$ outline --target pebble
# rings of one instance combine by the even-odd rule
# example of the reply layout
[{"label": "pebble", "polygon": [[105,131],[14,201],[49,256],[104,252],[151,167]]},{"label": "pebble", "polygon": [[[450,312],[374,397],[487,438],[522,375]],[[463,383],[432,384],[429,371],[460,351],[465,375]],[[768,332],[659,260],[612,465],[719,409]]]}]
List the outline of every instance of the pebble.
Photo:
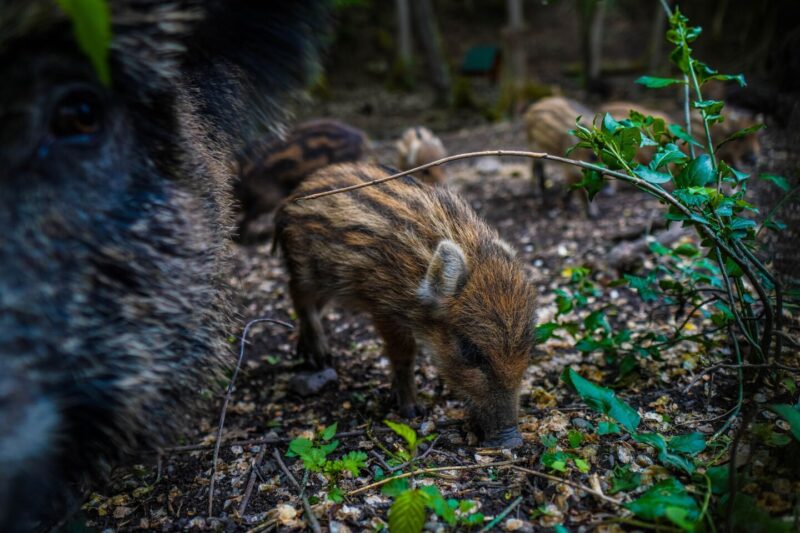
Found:
[{"label": "pebble", "polygon": [[630,452],[626,447],[622,446],[617,446],[617,457],[621,463],[625,464],[629,464],[632,460],[632,456]]},{"label": "pebble", "polygon": [[351,529],[346,525],[340,522],[336,521],[331,521],[329,525],[329,529],[330,533],[350,533]]},{"label": "pebble", "polygon": [[509,518],[504,524],[504,528],[506,531],[525,532],[525,533],[533,531],[533,527],[531,523],[517,518]]},{"label": "pebble", "polygon": [[304,397],[314,395],[327,385],[336,382],[338,377],[336,371],[332,368],[326,368],[321,371],[315,372],[301,372],[294,375],[289,383],[289,388],[297,394]]},{"label": "pebble", "polygon": [[639,466],[646,467],[650,466],[653,464],[653,460],[648,456],[644,455],[638,455],[636,458],[636,462]]},{"label": "pebble", "polygon": [[578,428],[590,431],[593,429],[593,425],[588,421],[582,418],[573,418],[571,421],[572,425]]},{"label": "pebble", "polygon": [[420,426],[418,431],[422,436],[426,436],[430,434],[434,431],[436,426],[432,421],[426,420]]},{"label": "pebble", "polygon": [[277,511],[277,518],[280,523],[285,525],[294,522],[294,520],[297,516],[297,511],[292,505],[286,504],[281,504],[276,507]]}]

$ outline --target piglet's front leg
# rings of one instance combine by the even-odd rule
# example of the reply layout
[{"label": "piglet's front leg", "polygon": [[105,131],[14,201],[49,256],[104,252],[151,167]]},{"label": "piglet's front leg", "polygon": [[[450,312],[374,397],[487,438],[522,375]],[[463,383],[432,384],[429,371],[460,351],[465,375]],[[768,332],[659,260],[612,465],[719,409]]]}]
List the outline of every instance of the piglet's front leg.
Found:
[{"label": "piglet's front leg", "polygon": [[376,320],[375,324],[377,329],[384,341],[386,353],[392,364],[393,372],[392,391],[397,401],[399,414],[403,417],[409,419],[426,414],[424,408],[417,404],[417,391],[414,373],[414,366],[417,350],[417,344],[411,332],[406,328],[390,320]]}]

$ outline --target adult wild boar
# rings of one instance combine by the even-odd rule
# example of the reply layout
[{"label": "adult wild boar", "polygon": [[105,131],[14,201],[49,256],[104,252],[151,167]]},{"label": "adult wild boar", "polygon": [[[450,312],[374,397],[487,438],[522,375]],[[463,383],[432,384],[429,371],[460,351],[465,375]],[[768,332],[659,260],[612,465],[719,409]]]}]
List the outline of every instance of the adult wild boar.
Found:
[{"label": "adult wild boar", "polygon": [[61,515],[81,484],[121,457],[163,443],[182,418],[180,410],[197,402],[202,388],[230,359],[224,340],[232,330],[224,282],[230,220],[227,161],[246,140],[254,122],[275,121],[281,114],[273,99],[303,81],[314,47],[310,44],[324,17],[320,2],[189,0],[162,2],[147,0],[110,0],[112,39],[109,54],[111,85],[101,84],[93,65],[77,44],[70,21],[54,0],[2,0],[0,8],[0,224],[4,229],[0,244],[0,531],[26,530],[44,526],[43,517]]}]

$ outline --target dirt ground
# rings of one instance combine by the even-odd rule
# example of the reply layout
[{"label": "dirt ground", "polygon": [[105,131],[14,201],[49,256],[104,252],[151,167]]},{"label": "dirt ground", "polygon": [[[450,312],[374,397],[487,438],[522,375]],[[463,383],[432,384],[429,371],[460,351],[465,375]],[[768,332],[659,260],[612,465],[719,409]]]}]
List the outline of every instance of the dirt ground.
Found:
[{"label": "dirt ground", "polygon": [[[120,531],[150,528],[165,531],[220,529],[228,531],[303,530],[306,526],[297,489],[290,484],[273,454],[277,451],[297,479],[303,478],[302,462],[285,456],[289,440],[337,422],[341,445],[336,453],[359,450],[368,454],[368,469],[359,477],[339,483],[345,493],[370,484],[386,458],[382,447],[391,448],[398,438],[382,428],[385,417],[397,420],[390,401],[390,367],[369,320],[334,307],[325,316],[339,381],[307,399],[291,393],[289,383],[300,364],[293,354],[294,333],[276,325],[257,325],[251,332],[245,360],[229,403],[216,475],[213,513],[208,514],[208,493],[214,442],[223,395],[208,410],[192,418],[181,446],[142,459],[142,464],[116,470],[108,487],[92,495],[83,510],[88,528]],[[604,287],[618,275],[603,264],[608,251],[620,240],[647,233],[661,208],[639,192],[622,188],[614,195],[598,195],[602,218],[587,221],[578,206],[545,210],[532,192],[527,162],[484,160],[461,164],[450,168],[451,186],[466,196],[476,210],[516,247],[540,293],[540,321],[545,321],[555,313],[554,288],[565,284],[569,267],[591,266],[594,280]],[[542,436],[553,435],[563,444],[569,429],[583,430],[599,419],[558,378],[567,364],[591,380],[610,384],[614,371],[598,356],[581,356],[568,340],[552,339],[539,347],[537,360],[526,373],[521,400],[520,427],[526,443],[513,453],[478,449],[462,423],[463,409],[455,394],[443,386],[430,359],[423,356],[416,375],[427,417],[409,422],[421,432],[439,435],[420,467],[454,467],[514,460],[521,466],[541,471]],[[425,482],[435,483],[446,497],[474,501],[488,522],[519,496],[523,499],[494,529],[523,532],[562,524],[571,529],[589,530],[622,514],[616,505],[573,486],[538,478],[505,467],[443,471]],[[619,394],[641,412],[645,426],[669,434],[697,431],[709,436],[724,423],[723,415],[735,400],[734,374],[720,370],[696,381],[696,370],[717,354],[703,354],[690,345],[662,356],[662,361],[647,360]],[[295,319],[287,293],[287,275],[280,258],[270,254],[270,243],[236,248],[231,282],[240,300],[241,322],[261,316],[291,322]],[[586,474],[574,469],[562,476],[578,485],[608,493],[613,467],[626,464],[647,479],[658,479],[664,469],[655,462],[652,449],[618,435],[599,437],[588,432],[578,453],[591,467]],[[312,474],[306,488],[323,530],[343,532],[379,529],[385,525],[391,499],[375,488],[348,497],[341,503],[326,501],[325,479]],[[769,479],[748,489],[778,513],[786,513],[797,503],[800,481],[784,447],[757,457]],[[487,148],[524,148],[525,140],[518,122],[451,132],[443,137],[450,152]],[[611,320],[667,332],[675,319],[641,303],[627,288],[608,289],[612,299]],[[765,153],[773,162],[784,150],[779,139],[767,139]],[[389,145],[382,145],[382,156],[392,163]],[[635,492],[613,496],[627,502]],[[441,522],[429,521],[431,531],[442,527]],[[710,460],[715,449],[704,452]]]}]

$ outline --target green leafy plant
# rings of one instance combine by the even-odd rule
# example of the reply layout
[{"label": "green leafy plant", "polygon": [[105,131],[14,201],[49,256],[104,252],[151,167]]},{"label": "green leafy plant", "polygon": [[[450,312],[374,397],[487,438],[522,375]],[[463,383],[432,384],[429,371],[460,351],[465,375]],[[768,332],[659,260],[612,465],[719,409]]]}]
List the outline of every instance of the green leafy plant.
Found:
[{"label": "green leafy plant", "polygon": [[343,494],[337,483],[340,478],[347,473],[356,478],[366,466],[367,456],[364,452],[356,451],[351,451],[345,454],[338,459],[332,460],[328,458],[339,446],[340,442],[334,439],[338,424],[335,423],[326,427],[312,439],[304,438],[296,438],[290,441],[286,457],[299,457],[308,472],[321,473],[328,479],[329,485],[328,497],[333,501],[340,503],[343,499]]}]

